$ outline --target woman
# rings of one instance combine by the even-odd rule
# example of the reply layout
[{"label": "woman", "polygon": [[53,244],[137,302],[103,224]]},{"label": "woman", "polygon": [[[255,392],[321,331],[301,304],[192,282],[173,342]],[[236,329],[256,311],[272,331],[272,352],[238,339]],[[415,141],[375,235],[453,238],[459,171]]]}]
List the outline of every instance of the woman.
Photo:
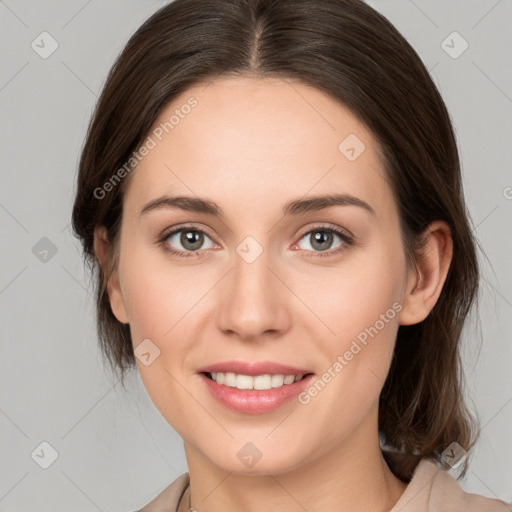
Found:
[{"label": "woman", "polygon": [[98,333],[106,358],[123,378],[126,368],[137,366],[147,392],[163,416],[183,438],[189,471],[170,484],[142,511],[370,510],[374,511],[511,510],[504,502],[466,493],[445,469],[453,467],[467,471],[467,454],[477,439],[476,427],[463,401],[459,354],[460,333],[478,289],[478,264],[462,191],[456,140],[445,105],[416,52],[386,19],[359,0],[177,0],[156,12],[131,38],[110,73],[94,114],[82,153],[73,216],[74,229],[97,276]]}]

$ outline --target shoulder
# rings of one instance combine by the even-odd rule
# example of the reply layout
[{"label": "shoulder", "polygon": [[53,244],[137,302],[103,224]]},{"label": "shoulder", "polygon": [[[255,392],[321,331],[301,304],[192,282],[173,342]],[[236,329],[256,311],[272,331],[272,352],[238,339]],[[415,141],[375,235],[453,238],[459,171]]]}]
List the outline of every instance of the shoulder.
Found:
[{"label": "shoulder", "polygon": [[135,512],[174,512],[179,504],[181,498],[189,483],[189,473],[187,472],[182,474],[170,484],[166,487],[151,501],[142,508]]},{"label": "shoulder", "polygon": [[428,459],[423,459],[418,465],[405,491],[393,508],[391,512],[498,512],[512,512],[512,507],[503,501],[465,492],[455,478]]}]

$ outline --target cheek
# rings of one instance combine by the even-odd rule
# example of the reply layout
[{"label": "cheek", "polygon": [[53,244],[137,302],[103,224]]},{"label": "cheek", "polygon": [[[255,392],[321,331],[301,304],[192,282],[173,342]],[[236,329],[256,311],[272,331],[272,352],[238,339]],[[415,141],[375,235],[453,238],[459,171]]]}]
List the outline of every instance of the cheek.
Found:
[{"label": "cheek", "polygon": [[[326,383],[326,392],[322,391],[325,400],[332,404],[327,409],[335,408],[341,402],[357,416],[356,411],[369,407],[378,397],[387,375],[392,356],[398,328],[399,313],[401,309],[402,271],[405,267],[405,259],[400,250],[391,251],[383,244],[377,248],[361,253],[331,273],[331,279],[317,279],[317,286],[309,297],[312,308],[332,333],[322,336],[320,348],[327,362],[319,379]],[[317,386],[322,389],[322,382]]]},{"label": "cheek", "polygon": [[164,256],[151,250],[140,250],[132,253],[130,258],[125,260],[122,269],[123,292],[130,322],[130,327],[135,333],[133,340],[134,346],[145,338],[151,338],[163,351],[168,342],[185,327],[193,322],[196,317],[194,308],[208,289],[205,279],[192,269],[185,270],[177,268],[175,264],[168,263]]},{"label": "cheek", "polygon": [[[299,277],[296,286],[315,314],[330,330],[337,349],[344,346],[361,333],[363,339],[365,331],[377,323],[378,330],[387,331],[388,324],[397,325],[398,321],[397,309],[401,309],[401,291],[403,286],[405,259],[399,250],[389,252],[384,247],[359,252],[340,264],[338,268],[327,269],[328,274],[316,274],[316,278],[306,283]],[[386,336],[392,336],[386,332]]]},{"label": "cheek", "polygon": [[194,307],[205,293],[203,289],[204,281],[194,280],[193,276],[182,272],[171,272],[167,269],[152,265],[147,256],[138,258],[134,256],[124,267],[124,289],[130,323],[132,342],[137,356],[137,346],[149,338],[152,343],[144,342],[149,349],[151,360],[149,364],[145,364],[142,357],[136,359],[138,370],[143,384],[149,396],[156,407],[173,426],[180,428],[181,413],[189,398],[180,384],[183,380],[182,369],[193,341],[195,329],[192,324],[197,323],[198,314]]},{"label": "cheek", "polygon": [[339,279],[331,282],[329,288],[336,287],[337,291],[329,294],[330,304],[325,300],[323,312],[318,313],[336,334],[323,336],[317,348],[324,362],[316,379],[300,398],[307,411],[323,425],[323,435],[326,443],[335,443],[339,438],[348,435],[366,418],[370,410],[374,410],[388,373],[392,357],[398,326],[398,314],[401,308],[398,288],[388,273],[382,274],[375,270],[358,273],[354,271]]}]

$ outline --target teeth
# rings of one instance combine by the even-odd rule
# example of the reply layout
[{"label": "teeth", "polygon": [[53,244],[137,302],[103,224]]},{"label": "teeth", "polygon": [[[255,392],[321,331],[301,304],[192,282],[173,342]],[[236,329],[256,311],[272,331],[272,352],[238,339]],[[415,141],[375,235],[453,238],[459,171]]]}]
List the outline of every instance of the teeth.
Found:
[{"label": "teeth", "polygon": [[218,383],[243,390],[247,389],[266,390],[279,387],[293,383],[302,379],[305,375],[284,375],[280,374],[276,375],[265,374],[267,375],[250,376],[241,374],[237,374],[229,372],[225,373],[219,372],[212,372],[211,375],[212,379]]}]

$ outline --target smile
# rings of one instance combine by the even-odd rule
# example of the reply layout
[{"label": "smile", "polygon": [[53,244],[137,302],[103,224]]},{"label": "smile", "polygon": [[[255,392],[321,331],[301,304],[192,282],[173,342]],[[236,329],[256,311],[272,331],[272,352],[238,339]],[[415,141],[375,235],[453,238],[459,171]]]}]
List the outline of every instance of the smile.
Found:
[{"label": "smile", "polygon": [[303,379],[306,374],[292,375],[277,374],[273,375],[268,374],[253,376],[228,372],[207,372],[206,376],[219,384],[243,390],[267,390],[292,384]]},{"label": "smile", "polygon": [[266,374],[251,376],[243,374],[237,374],[230,372],[203,372],[199,374],[211,397],[218,403],[229,409],[242,413],[256,415],[271,412],[290,402],[306,389],[314,378],[314,373],[293,375],[287,374]]}]

